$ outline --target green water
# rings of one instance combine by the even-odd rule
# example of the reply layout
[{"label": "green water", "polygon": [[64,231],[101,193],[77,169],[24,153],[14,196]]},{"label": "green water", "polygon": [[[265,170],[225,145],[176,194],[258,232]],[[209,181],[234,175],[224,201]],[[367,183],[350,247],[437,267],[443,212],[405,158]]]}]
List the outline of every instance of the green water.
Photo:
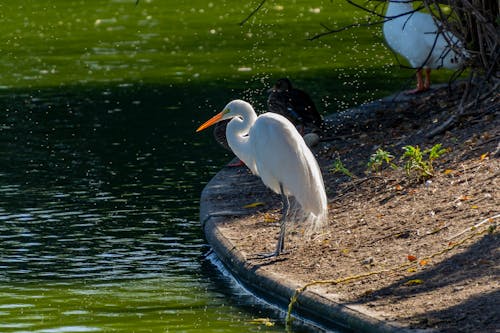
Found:
[{"label": "green water", "polygon": [[[284,332],[283,316],[238,288],[204,257],[208,249],[198,223],[199,195],[204,185],[231,157],[216,145],[210,133],[194,134],[195,128],[232,98],[246,98],[262,110],[266,90],[277,77],[290,76],[299,87],[309,91],[324,114],[373,99],[413,84],[411,72],[398,69],[392,54],[384,47],[379,27],[353,30],[312,42],[306,39],[322,31],[320,22],[339,27],[365,17],[343,2],[319,1],[268,2],[243,28],[237,25],[258,3],[233,1],[167,1],[141,0],[137,7],[134,0],[88,1],[48,1],[22,0],[0,2],[0,182],[0,332]],[[291,332],[312,331],[311,327],[293,326]],[[273,326],[263,325],[257,318],[268,318]]]}]

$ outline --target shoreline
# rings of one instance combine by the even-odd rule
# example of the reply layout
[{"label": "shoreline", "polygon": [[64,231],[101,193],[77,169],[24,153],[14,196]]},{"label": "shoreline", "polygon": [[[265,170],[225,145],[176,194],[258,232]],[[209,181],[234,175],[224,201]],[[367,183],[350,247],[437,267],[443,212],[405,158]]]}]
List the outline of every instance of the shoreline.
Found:
[{"label": "shoreline", "polygon": [[[475,121],[475,128],[459,128],[430,140],[423,137],[430,127],[435,127],[436,119],[443,119],[453,113],[453,108],[448,106],[448,112],[413,113],[413,109],[444,102],[437,97],[437,103],[431,98],[447,88],[434,87],[434,95],[406,96],[400,93],[327,117],[330,132],[314,150],[324,173],[333,230],[318,241],[307,244],[300,240],[300,230],[292,231],[287,237],[292,239],[290,253],[268,261],[255,259],[255,253],[265,252],[275,244],[276,223],[262,222],[277,216],[280,202],[262,183],[258,177],[252,176],[246,168],[223,168],[206,186],[201,195],[200,218],[207,241],[225,266],[244,287],[270,303],[286,310],[295,291],[310,282],[357,275],[398,265],[406,266],[406,256],[414,253],[419,259],[446,247],[446,239],[470,226],[470,222],[494,216],[488,224],[495,227],[498,214],[498,194],[494,190],[500,164],[495,149],[498,139],[498,112],[486,115],[488,122]],[[371,278],[340,286],[311,286],[299,296],[292,313],[327,328],[339,328],[360,332],[416,332],[455,331],[452,327],[467,318],[481,331],[492,332],[499,322],[492,309],[497,304],[500,287],[494,280],[498,252],[498,232],[493,230],[482,237],[453,247],[449,253],[406,271],[395,272],[385,280]],[[426,183],[419,183],[405,178],[402,172],[386,169],[376,176],[364,176],[358,161],[367,159],[376,146],[396,148],[408,144],[444,142],[456,142],[448,157],[435,167],[453,171],[452,177],[443,171]],[[332,175],[329,168],[334,157],[339,155],[358,177],[349,180],[345,175]],[[463,308],[450,305],[451,311],[433,311],[432,306],[446,307],[453,296],[458,301],[473,299],[465,304],[467,312],[454,324],[453,319]],[[473,269],[469,272],[455,264],[472,257]],[[483,296],[490,302],[482,309],[476,309],[476,297],[480,302]],[[467,191],[475,190],[456,199],[457,191]],[[461,275],[457,279],[444,283],[448,276]],[[473,209],[465,210],[461,201],[468,205],[470,199]],[[447,184],[451,184],[448,193],[439,194]],[[487,193],[481,189],[482,184],[491,190]],[[474,173],[458,172],[459,167]],[[260,204],[246,209],[249,203]],[[409,281],[421,281],[410,286]],[[404,188],[395,192],[394,187]]]},{"label": "shoreline", "polygon": [[[224,236],[224,231],[219,228],[220,224],[227,223],[230,217],[230,223],[238,223],[238,219],[244,219],[245,215],[238,217],[242,212],[236,208],[241,207],[243,202],[236,200],[230,201],[235,205],[233,210],[229,207],[219,207],[213,204],[221,194],[220,189],[228,187],[227,181],[228,177],[234,181],[243,181],[254,186],[265,192],[265,187],[257,177],[247,174],[238,174],[237,170],[225,168],[216,175],[206,186],[202,193],[200,204],[200,216],[203,222],[203,231],[208,242],[223,265],[243,287],[253,293],[258,297],[276,306],[285,312],[295,291],[302,286],[292,281],[285,281],[278,275],[260,265],[250,263],[246,258],[229,239]],[[339,329],[358,332],[390,333],[388,332],[414,333],[418,331],[409,330],[398,324],[387,322],[382,319],[372,316],[363,309],[357,309],[342,305],[316,292],[308,290],[300,295],[297,303],[292,312],[294,316],[310,321],[322,328],[331,329]],[[231,193],[224,191],[226,195]]]}]

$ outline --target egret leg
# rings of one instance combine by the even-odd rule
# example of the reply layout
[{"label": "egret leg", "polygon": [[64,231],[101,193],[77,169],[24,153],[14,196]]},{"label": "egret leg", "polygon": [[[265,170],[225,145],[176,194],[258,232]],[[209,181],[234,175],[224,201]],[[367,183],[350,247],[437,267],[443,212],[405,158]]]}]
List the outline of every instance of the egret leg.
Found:
[{"label": "egret leg", "polygon": [[289,207],[289,202],[288,197],[284,194],[283,186],[280,182],[280,188],[282,203],[282,216],[280,222],[280,230],[277,244],[275,252],[259,254],[258,257],[263,258],[277,257],[279,254],[283,253],[284,249],[284,241],[286,230],[286,224]]},{"label": "egret leg", "polygon": [[422,75],[422,69],[418,69],[416,73],[417,83],[417,88],[406,92],[406,94],[416,94],[422,92],[426,90],[424,81]]},{"label": "egret leg", "polygon": [[276,253],[276,256],[283,252],[284,248],[284,241],[286,230],[286,221],[288,213],[289,207],[289,201],[287,196],[285,195],[282,184],[280,182],[280,188],[282,203],[282,216],[280,222],[280,231],[277,245],[275,253]]},{"label": "egret leg", "polygon": [[425,90],[429,90],[430,88],[430,80],[431,68],[426,68],[425,76],[424,89]]}]

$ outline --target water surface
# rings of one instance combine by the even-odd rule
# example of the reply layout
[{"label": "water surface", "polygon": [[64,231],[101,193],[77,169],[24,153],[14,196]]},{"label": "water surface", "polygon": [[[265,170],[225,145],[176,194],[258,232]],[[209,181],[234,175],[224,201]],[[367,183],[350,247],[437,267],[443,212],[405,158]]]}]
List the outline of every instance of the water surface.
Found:
[{"label": "water surface", "polygon": [[189,141],[184,133],[193,133],[193,123],[180,112],[181,107],[164,102],[184,91],[150,86],[106,88],[100,86],[92,88],[79,87],[63,94],[52,89],[32,95],[19,93],[13,97],[2,96],[2,100],[17,106],[5,112],[1,117],[0,146],[2,171],[0,180],[0,331],[7,332],[173,331],[182,332],[277,330],[251,322],[265,310],[237,288],[232,291],[230,281],[219,274],[204,257],[208,248],[202,236],[197,216],[200,192],[205,181],[219,169],[219,162],[205,158],[200,162],[192,158],[206,153],[220,159],[225,153],[209,142],[205,143]]},{"label": "water surface", "polygon": [[[23,0],[0,3],[0,166],[0,332],[284,332],[283,317],[235,287],[204,258],[208,250],[198,222],[199,195],[204,185],[232,156],[214,143],[211,133],[194,134],[195,128],[233,98],[246,98],[262,111],[267,87],[280,76],[289,76],[302,88],[309,91],[324,114],[382,96],[406,83],[412,73],[397,70],[392,54],[385,48],[379,28],[348,32],[312,43],[306,39],[322,31],[321,22],[341,26],[366,17],[342,2],[300,0],[281,3],[269,3],[243,27],[237,25],[257,4],[234,1],[165,1],[141,0],[136,7],[135,0],[41,1]],[[294,326],[293,333],[312,329]]]}]

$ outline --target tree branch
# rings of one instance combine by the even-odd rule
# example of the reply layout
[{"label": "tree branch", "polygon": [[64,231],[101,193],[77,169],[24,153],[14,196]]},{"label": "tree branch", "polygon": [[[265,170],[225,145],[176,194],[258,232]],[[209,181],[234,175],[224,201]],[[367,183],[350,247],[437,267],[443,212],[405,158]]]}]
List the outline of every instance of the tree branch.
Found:
[{"label": "tree branch", "polygon": [[242,26],[253,16],[257,13],[264,4],[266,1],[267,0],[262,0],[260,4],[243,20],[238,24],[241,26]]},{"label": "tree branch", "polygon": [[331,29],[324,24],[320,23],[321,26],[327,30],[326,32],[318,34],[308,39],[308,40],[312,41],[313,40],[318,39],[327,35],[344,31],[352,28],[361,27],[366,27],[381,24],[392,19],[391,17],[391,19],[387,19],[379,21],[374,22],[360,23],[351,24],[346,26],[344,26],[338,29]]},{"label": "tree branch", "polygon": [[403,16],[410,15],[424,8],[424,6],[420,6],[414,10],[406,12],[396,16],[386,16],[375,11],[371,10],[356,3],[351,0],[345,0],[350,4],[355,7],[378,17],[383,18],[383,19],[375,22],[357,23],[352,24],[336,29],[332,29],[328,28],[324,23],[320,25],[329,31],[321,33],[314,36],[308,39],[310,41],[335,33],[341,32],[352,28],[373,26],[382,24],[386,22]]}]

